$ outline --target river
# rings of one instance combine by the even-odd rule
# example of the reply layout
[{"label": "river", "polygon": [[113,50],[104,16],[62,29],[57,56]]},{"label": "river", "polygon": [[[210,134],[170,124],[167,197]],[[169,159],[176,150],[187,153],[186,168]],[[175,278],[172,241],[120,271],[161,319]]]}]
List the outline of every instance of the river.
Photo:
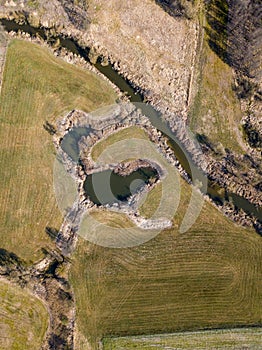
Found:
[{"label": "river", "polygon": [[[141,93],[131,85],[131,83],[122,77],[113,67],[110,63],[106,66],[102,64],[102,57],[99,57],[94,66],[122,91],[128,95],[131,102],[139,107],[142,111],[150,120],[153,126],[162,132],[169,140],[169,144],[183,168],[194,181],[197,179],[203,183],[207,181],[207,186],[203,192],[208,194],[214,201],[220,204],[230,201],[237,209],[241,209],[246,213],[252,215],[262,223],[262,208],[258,208],[253,204],[244,198],[236,194],[228,192],[220,188],[213,182],[207,180],[205,174],[196,166],[192,160],[190,155],[176,137],[166,122],[161,119],[161,114],[154,109],[151,105],[143,103],[144,99]],[[51,38],[47,36],[44,28],[35,28],[27,24],[18,24],[12,20],[1,19],[0,22],[7,31],[13,31],[17,32],[18,30],[29,33],[32,37],[38,35],[45,40],[52,41],[60,40],[60,45],[70,51],[81,56],[90,63],[89,56],[89,47],[84,48],[80,47],[73,39],[63,37],[59,35]],[[65,144],[70,144],[71,150],[65,150],[71,154],[72,159],[77,157],[78,148],[77,143],[83,133],[82,129],[78,136],[77,130],[71,134],[71,141]]]},{"label": "river", "polygon": [[[118,202],[126,202],[132,194],[135,194],[147,184],[148,184],[154,179],[156,180],[158,177],[157,171],[149,166],[144,168],[140,168],[137,170],[126,176],[122,176],[116,173],[111,170],[107,170],[89,175],[87,177],[84,184],[84,188],[86,193],[89,197],[95,204],[100,205],[112,204]],[[109,186],[105,186],[108,182]]]}]

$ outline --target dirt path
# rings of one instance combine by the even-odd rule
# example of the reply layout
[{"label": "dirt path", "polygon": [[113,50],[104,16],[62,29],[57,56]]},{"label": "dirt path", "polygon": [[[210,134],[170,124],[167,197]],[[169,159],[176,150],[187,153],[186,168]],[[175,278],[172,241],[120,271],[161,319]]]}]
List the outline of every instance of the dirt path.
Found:
[{"label": "dirt path", "polygon": [[8,44],[8,41],[6,35],[1,25],[0,28],[0,94],[1,92],[3,78],[3,74],[4,70],[6,53]]}]

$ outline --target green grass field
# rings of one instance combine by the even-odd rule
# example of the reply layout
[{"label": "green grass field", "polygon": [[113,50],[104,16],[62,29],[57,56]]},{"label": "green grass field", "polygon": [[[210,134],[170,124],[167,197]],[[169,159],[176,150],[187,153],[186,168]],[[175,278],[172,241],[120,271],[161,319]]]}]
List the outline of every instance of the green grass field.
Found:
[{"label": "green grass field", "polygon": [[261,348],[262,328],[244,328],[242,329],[222,330],[195,332],[188,332],[166,335],[162,335],[134,337],[104,339],[103,344],[104,345],[103,350],[130,350],[134,349],[145,350],[166,350],[164,349],[195,350],[242,350],[246,349],[251,350],[258,350]]},{"label": "green grass field", "polygon": [[115,228],[122,227],[124,228],[133,227],[134,225],[128,218],[126,215],[108,210],[94,210],[90,211],[90,215],[99,222]]},{"label": "green grass field", "polygon": [[[180,178],[181,195],[178,209],[173,220],[173,228],[162,232],[156,238],[138,247],[122,249],[111,249],[97,246],[80,239],[73,257],[70,278],[73,285],[76,298],[78,327],[83,336],[91,341],[95,350],[98,339],[108,336],[118,336],[142,334],[167,333],[177,331],[245,325],[262,324],[262,294],[261,290],[262,254],[261,238],[252,230],[239,227],[221,214],[214,206],[206,201],[197,220],[188,232],[179,234],[179,228],[188,205],[192,188]],[[142,208],[144,213],[151,215],[155,202],[160,195],[158,186],[152,192]],[[123,227],[126,219],[122,216],[113,216],[114,226]],[[101,213],[102,217],[110,224],[112,220]],[[111,144],[112,136],[110,140],[106,139],[104,145]],[[118,141],[122,131],[113,138]]]},{"label": "green grass field", "polygon": [[16,285],[12,285],[6,282],[0,281],[0,313],[1,317],[0,322],[0,350],[39,350],[48,326],[48,312],[40,300],[30,294],[26,289],[22,289]]},{"label": "green grass field", "polygon": [[103,139],[95,144],[93,148],[92,147],[91,155],[94,161],[96,161],[101,153],[105,149],[116,142],[120,141],[124,139],[130,139],[134,138],[139,139],[147,139],[148,137],[144,130],[136,126],[132,126],[124,129],[118,132],[112,134],[107,137],[107,138]]},{"label": "green grass field", "polygon": [[[210,47],[208,43],[209,37],[208,33],[211,28],[209,23],[206,19],[201,17],[201,21],[205,31],[198,69],[199,81],[198,91],[190,112],[190,126],[195,133],[204,134],[212,143],[217,144],[222,143],[223,146],[237,152],[243,152],[243,144],[241,128],[239,127],[242,114],[240,107],[240,103],[233,89],[234,81],[233,71],[231,67],[224,62]],[[226,3],[225,1],[212,1],[214,5],[209,8],[210,16],[216,18],[218,9],[215,7],[219,4]],[[222,42],[217,44],[223,46],[223,34],[218,32],[215,39]]]},{"label": "green grass field", "polygon": [[145,218],[150,218],[155,212],[160,204],[160,201],[162,193],[162,183],[160,182],[149,192],[145,201],[139,208],[139,214]]},{"label": "green grass field", "polygon": [[[173,220],[173,228],[165,231],[149,242],[138,247],[123,249],[112,249],[99,247],[80,239],[72,260],[70,279],[73,284],[77,308],[77,323],[80,332],[96,346],[98,340],[106,336],[162,333],[211,327],[262,324],[262,296],[261,292],[262,252],[261,238],[254,231],[236,226],[208,203],[205,204],[195,224],[188,232],[181,234],[178,230],[188,204],[191,192],[190,186],[180,179],[182,191],[178,209]],[[28,262],[40,258],[41,248],[52,244],[44,231],[46,226],[60,227],[62,218],[56,206],[52,184],[52,168],[55,155],[51,137],[43,128],[43,124],[47,119],[51,124],[61,115],[74,108],[89,111],[114,102],[116,96],[109,86],[94,75],[56,59],[47,50],[26,42],[15,40],[9,46],[0,103],[1,142],[0,151],[0,184],[1,188],[0,215],[1,224],[0,239],[1,247],[13,252]],[[116,227],[130,225],[123,215],[94,212],[95,217]],[[150,215],[159,191],[157,186],[142,209],[145,215]],[[37,328],[38,335],[45,331]],[[119,140],[119,135],[115,139],[109,143]],[[128,136],[120,134],[120,139]],[[38,325],[39,318],[33,323]],[[30,343],[27,348],[34,348]]]},{"label": "green grass field", "polygon": [[50,226],[59,229],[62,222],[62,216],[57,207],[53,189],[53,164],[55,156],[55,150],[52,144],[52,137],[42,128],[46,120],[53,124],[57,118],[74,108],[78,108],[88,112],[105,105],[112,104],[117,96],[109,85],[94,74],[71,65],[53,56],[47,49],[25,41],[13,40],[9,45],[4,73],[2,92],[0,98],[0,135],[1,139],[0,152],[0,246],[15,253],[22,258],[29,262],[41,258],[41,247],[46,247],[52,243],[45,233],[45,227]]}]

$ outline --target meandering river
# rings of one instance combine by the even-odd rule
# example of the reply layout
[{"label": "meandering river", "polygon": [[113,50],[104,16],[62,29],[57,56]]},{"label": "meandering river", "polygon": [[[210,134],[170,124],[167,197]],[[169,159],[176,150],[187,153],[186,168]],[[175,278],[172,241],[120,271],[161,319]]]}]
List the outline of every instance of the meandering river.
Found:
[{"label": "meandering river", "polygon": [[[128,80],[124,79],[113,67],[110,63],[106,66],[102,64],[102,57],[99,57],[94,66],[122,91],[130,97],[130,101],[135,104],[138,103],[141,110],[150,120],[153,126],[162,132],[169,139],[169,143],[181,165],[188,174],[193,180],[206,181],[206,176],[192,161],[190,156],[181,143],[176,137],[166,122],[161,119],[161,114],[154,109],[151,105],[143,103],[144,98],[131,84]],[[45,40],[60,40],[60,45],[70,51],[81,56],[90,63],[89,56],[90,49],[81,47],[72,39],[59,36],[51,38],[47,36],[44,28],[35,28],[26,23],[21,25],[13,21],[2,19],[0,22],[7,31],[13,31],[18,32],[19,30],[28,33],[32,36],[38,35]],[[220,188],[208,179],[206,192],[214,201],[221,204],[230,201],[234,204],[236,208],[244,210],[247,214],[251,214],[260,221],[262,222],[262,209],[257,207],[244,198],[233,193],[227,192]],[[74,161],[78,158],[78,142],[82,136],[86,133],[86,130],[75,130],[67,134],[68,139],[65,143],[69,149],[64,149]],[[118,195],[121,196],[121,191],[118,191]],[[125,197],[124,191],[123,196]]]}]

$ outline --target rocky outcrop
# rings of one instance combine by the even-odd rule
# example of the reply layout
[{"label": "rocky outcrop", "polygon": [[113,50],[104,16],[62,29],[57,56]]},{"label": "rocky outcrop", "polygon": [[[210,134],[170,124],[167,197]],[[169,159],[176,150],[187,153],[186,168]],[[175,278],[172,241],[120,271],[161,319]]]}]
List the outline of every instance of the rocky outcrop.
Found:
[{"label": "rocky outcrop", "polygon": [[190,19],[194,17],[197,13],[197,1],[193,0],[155,0],[157,4],[158,4],[170,15],[174,17],[184,17]]}]

